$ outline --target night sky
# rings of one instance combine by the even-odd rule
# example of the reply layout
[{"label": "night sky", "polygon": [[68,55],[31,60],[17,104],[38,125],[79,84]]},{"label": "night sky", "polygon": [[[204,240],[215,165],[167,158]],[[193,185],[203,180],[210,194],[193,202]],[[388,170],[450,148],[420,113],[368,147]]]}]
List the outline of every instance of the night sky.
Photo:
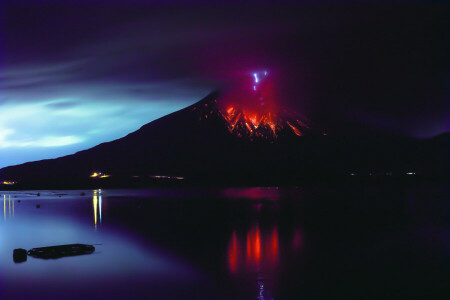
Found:
[{"label": "night sky", "polygon": [[14,0],[0,3],[0,167],[32,160],[61,156],[124,136],[150,121],[194,103],[217,88],[226,89],[255,71],[268,70],[277,86],[280,105],[299,111],[320,126],[336,134],[355,134],[361,128],[369,127],[420,138],[427,138],[450,130],[449,96],[449,7],[441,3],[410,3],[357,5],[350,3],[313,5],[309,3],[250,1],[245,6],[234,0],[227,5],[212,1],[178,1],[170,6],[161,1],[48,1]]}]

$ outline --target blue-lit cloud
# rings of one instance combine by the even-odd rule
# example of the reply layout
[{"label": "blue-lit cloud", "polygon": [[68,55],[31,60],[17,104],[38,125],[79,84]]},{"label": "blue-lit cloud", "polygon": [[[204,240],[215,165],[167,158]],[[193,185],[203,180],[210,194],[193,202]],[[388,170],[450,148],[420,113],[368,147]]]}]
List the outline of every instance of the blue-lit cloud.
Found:
[{"label": "blue-lit cloud", "polygon": [[[0,68],[0,167],[43,158],[52,158],[68,154],[119,138],[160,117],[194,103],[217,87],[215,81],[194,73],[199,59],[191,54],[200,46],[204,50],[206,45],[214,45],[220,40],[247,39],[255,34],[264,35],[275,26],[265,22],[263,18],[244,29],[238,24],[224,26],[220,21],[212,27],[206,25],[211,21],[192,22],[194,16],[169,11],[169,16],[154,16],[150,18],[132,18],[96,28],[78,31],[83,25],[70,23],[64,24],[73,34],[70,39],[65,35],[58,37],[66,43],[54,43],[56,36],[49,38],[44,34],[38,43],[28,44],[34,38],[18,28],[11,29],[7,38],[15,41],[19,35],[24,35],[22,50],[32,46],[34,51],[16,51],[19,46],[5,47],[7,57],[4,68]],[[54,31],[53,24],[44,19],[33,27],[39,32]],[[215,60],[208,69],[219,63],[223,66],[223,60]],[[65,11],[71,15],[85,11]],[[70,22],[70,18],[65,18],[63,22]],[[172,20],[177,20],[180,24],[174,24]],[[13,23],[19,20],[11,19]],[[219,67],[215,72],[221,72]]]},{"label": "blue-lit cloud", "polygon": [[[124,136],[152,120],[196,102],[215,88],[226,86],[235,75],[268,68],[277,80],[280,101],[305,114],[323,127],[343,131],[359,129],[352,123],[342,126],[352,113],[361,122],[410,135],[428,137],[448,130],[448,93],[444,95],[444,77],[449,75],[446,67],[448,30],[443,26],[446,15],[441,8],[432,6],[426,10],[406,5],[373,9],[369,7],[307,7],[289,2],[275,5],[259,1],[257,5],[229,4],[193,5],[186,2],[182,8],[164,5],[162,1],[121,1],[81,1],[15,0],[0,2],[0,167],[29,161],[66,155]],[[379,22],[379,15],[383,15],[383,22]]]},{"label": "blue-lit cloud", "polygon": [[155,119],[184,107],[198,100],[209,91],[208,87],[197,83],[193,80],[168,80],[145,84],[137,83],[111,82],[87,80],[77,72],[85,62],[77,62],[39,66],[35,65],[6,69],[1,73],[2,80],[0,106],[0,167],[40,158],[51,158],[87,148],[103,142],[119,138],[137,129],[141,126]]}]

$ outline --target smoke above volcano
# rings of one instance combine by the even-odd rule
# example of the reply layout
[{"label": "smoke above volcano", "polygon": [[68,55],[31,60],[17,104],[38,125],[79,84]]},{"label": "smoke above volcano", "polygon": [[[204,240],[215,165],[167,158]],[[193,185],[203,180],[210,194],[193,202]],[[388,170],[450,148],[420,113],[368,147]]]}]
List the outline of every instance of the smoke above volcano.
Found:
[{"label": "smoke above volcano", "polygon": [[274,81],[267,70],[252,72],[241,78],[228,90],[212,102],[199,105],[193,108],[198,112],[200,120],[206,120],[214,115],[224,120],[229,131],[239,137],[249,138],[251,140],[260,139],[273,140],[282,136],[296,136],[326,134],[325,132],[318,130],[316,126],[312,126],[310,122],[303,116],[299,113],[280,104],[279,95],[276,91],[276,85]]},{"label": "smoke above volcano", "polygon": [[247,111],[264,112],[269,112],[277,109],[277,105],[280,101],[279,93],[276,90],[276,82],[275,77],[266,70],[258,71],[250,72],[235,78],[232,83],[225,88],[221,97],[220,98],[220,104],[221,108],[227,110],[233,106],[238,106]]}]

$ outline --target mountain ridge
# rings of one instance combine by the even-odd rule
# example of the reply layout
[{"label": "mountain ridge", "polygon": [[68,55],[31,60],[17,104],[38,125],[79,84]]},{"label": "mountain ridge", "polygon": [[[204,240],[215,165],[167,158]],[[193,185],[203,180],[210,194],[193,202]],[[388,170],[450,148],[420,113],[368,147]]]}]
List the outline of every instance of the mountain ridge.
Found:
[{"label": "mountain ridge", "polygon": [[[215,178],[222,182],[244,182],[248,181],[259,183],[298,181],[316,177],[334,177],[345,176],[353,172],[362,173],[404,173],[409,171],[445,174],[448,170],[446,153],[450,134],[434,139],[420,141],[413,138],[383,135],[353,139],[349,136],[325,136],[319,129],[300,136],[294,130],[280,131],[275,139],[235,134],[230,128],[230,123],[216,104],[219,92],[215,91],[196,103],[141,126],[138,130],[116,140],[99,144],[91,148],[58,158],[29,162],[0,169],[0,181],[10,181],[47,186],[59,181],[60,185],[71,182],[83,185],[93,179],[89,177],[93,172],[101,172],[126,181],[130,178],[149,178],[160,175],[182,177],[194,181],[211,180]],[[246,124],[240,130],[252,130]],[[299,126],[299,131],[305,129]]]}]

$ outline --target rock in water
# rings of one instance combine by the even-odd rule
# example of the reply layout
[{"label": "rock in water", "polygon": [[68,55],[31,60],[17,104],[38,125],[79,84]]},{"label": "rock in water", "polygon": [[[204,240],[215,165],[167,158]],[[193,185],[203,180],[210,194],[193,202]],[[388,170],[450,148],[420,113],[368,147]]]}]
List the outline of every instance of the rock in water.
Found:
[{"label": "rock in water", "polygon": [[27,250],[20,248],[16,249],[14,249],[13,254],[13,259],[15,263],[19,263],[24,262],[27,260]]}]

